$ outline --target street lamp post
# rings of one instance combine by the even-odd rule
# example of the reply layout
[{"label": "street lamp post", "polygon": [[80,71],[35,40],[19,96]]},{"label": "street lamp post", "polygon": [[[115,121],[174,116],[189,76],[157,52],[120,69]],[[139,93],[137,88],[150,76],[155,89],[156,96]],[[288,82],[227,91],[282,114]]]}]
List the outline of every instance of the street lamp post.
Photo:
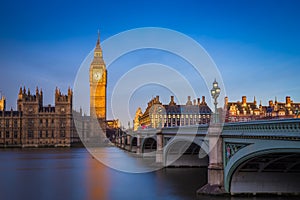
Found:
[{"label": "street lamp post", "polygon": [[215,111],[214,122],[217,123],[218,123],[219,119],[218,121],[218,117],[217,104],[218,104],[217,99],[219,96],[221,90],[220,89],[218,85],[218,81],[217,83],[215,79],[213,83],[213,88],[211,89],[211,93],[213,100],[214,98]]},{"label": "street lamp post", "polygon": [[295,112],[296,117],[297,119],[300,113],[299,108],[297,106]]}]

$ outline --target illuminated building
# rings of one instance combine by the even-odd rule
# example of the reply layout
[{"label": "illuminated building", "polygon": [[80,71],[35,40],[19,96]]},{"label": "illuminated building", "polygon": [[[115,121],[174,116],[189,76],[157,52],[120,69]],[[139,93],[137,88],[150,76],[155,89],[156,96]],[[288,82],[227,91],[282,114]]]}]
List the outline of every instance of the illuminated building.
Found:
[{"label": "illuminated building", "polygon": [[263,106],[261,102],[258,106],[255,96],[253,102],[247,102],[247,97],[243,95],[242,101],[232,102],[228,102],[227,96],[225,99],[225,108],[227,109],[226,118],[226,122],[236,122],[256,120],[271,119],[293,118],[298,117],[300,109],[300,103],[295,103],[291,100],[290,96],[286,96],[286,102],[278,102],[276,97],[275,100],[276,101],[270,100],[268,105]]},{"label": "illuminated building", "polygon": [[211,114],[212,112],[205,101],[205,97],[203,95],[201,103],[199,97],[197,101],[195,99],[192,103],[190,95],[185,105],[177,105],[174,100],[174,96],[171,97],[169,104],[163,105],[159,100],[159,96],[157,96],[148,102],[148,106],[143,114],[140,108],[137,110],[134,122],[134,130],[147,128],[157,128],[166,127],[183,126],[187,126],[199,124],[206,124],[210,122]]}]

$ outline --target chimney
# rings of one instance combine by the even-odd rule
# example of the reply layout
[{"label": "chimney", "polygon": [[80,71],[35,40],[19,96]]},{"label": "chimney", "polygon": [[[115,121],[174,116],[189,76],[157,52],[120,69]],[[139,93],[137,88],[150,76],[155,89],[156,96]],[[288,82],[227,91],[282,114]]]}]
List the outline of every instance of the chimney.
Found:
[{"label": "chimney", "polygon": [[197,104],[200,105],[200,98],[197,98]]},{"label": "chimney", "polygon": [[224,100],[226,107],[228,104],[228,97],[226,96]]},{"label": "chimney", "polygon": [[205,96],[202,96],[202,102],[200,103],[205,104],[206,104],[205,100]]},{"label": "chimney", "polygon": [[156,103],[159,103],[159,96],[157,94],[156,99]]},{"label": "chimney", "polygon": [[243,106],[245,106],[247,102],[246,96],[242,96],[242,102]]},{"label": "chimney", "polygon": [[196,99],[193,100],[193,105],[198,105],[196,103]]},{"label": "chimney", "polygon": [[271,100],[269,100],[269,106],[272,107],[273,105],[273,101]]},{"label": "chimney", "polygon": [[288,106],[288,108],[291,104],[291,100],[290,96],[286,96],[286,106]]},{"label": "chimney", "polygon": [[191,96],[188,96],[188,100],[186,104],[187,105],[192,105],[191,98]]},{"label": "chimney", "polygon": [[174,96],[171,96],[171,99],[169,105],[176,105],[174,101]]}]

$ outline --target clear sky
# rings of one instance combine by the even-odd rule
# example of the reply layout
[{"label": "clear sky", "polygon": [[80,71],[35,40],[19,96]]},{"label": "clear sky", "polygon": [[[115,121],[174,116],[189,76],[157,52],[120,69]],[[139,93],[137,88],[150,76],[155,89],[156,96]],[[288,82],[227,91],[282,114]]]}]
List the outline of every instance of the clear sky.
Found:
[{"label": "clear sky", "polygon": [[[279,1],[274,0],[206,1],[197,0],[193,1],[189,0],[180,1],[176,0],[168,1],[155,0],[147,1],[80,1],[68,0],[60,1],[56,0],[46,1],[0,1],[0,90],[7,98],[7,108],[16,107],[16,100],[19,86],[25,86],[34,90],[36,86],[42,87],[45,95],[44,104],[53,104],[53,99],[55,87],[60,87],[66,94],[68,86],[72,87],[78,69],[81,63],[95,45],[98,29],[100,29],[102,41],[120,32],[130,29],[142,27],[160,27],[172,29],[183,33],[200,43],[212,57],[221,72],[229,99],[233,101],[240,100],[242,95],[246,95],[252,100],[254,96],[265,103],[270,99],[277,97],[279,101],[285,101],[285,96],[290,95],[294,101],[300,102],[300,87],[298,83],[300,72],[300,1],[285,0]],[[147,100],[156,94],[148,94]],[[145,101],[144,105],[135,105],[143,107],[147,106]]]}]

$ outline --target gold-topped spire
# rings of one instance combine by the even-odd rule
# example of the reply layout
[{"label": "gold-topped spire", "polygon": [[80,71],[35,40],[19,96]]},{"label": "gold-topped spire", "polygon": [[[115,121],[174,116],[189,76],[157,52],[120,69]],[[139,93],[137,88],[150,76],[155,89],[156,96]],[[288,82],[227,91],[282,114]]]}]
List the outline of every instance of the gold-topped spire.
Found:
[{"label": "gold-topped spire", "polygon": [[98,28],[98,37],[96,45],[96,47],[99,47],[100,49],[100,32]]},{"label": "gold-topped spire", "polygon": [[92,65],[100,64],[102,65],[104,64],[102,56],[102,51],[100,43],[100,32],[98,29],[98,36],[95,49],[94,50],[94,58],[92,62]]}]

